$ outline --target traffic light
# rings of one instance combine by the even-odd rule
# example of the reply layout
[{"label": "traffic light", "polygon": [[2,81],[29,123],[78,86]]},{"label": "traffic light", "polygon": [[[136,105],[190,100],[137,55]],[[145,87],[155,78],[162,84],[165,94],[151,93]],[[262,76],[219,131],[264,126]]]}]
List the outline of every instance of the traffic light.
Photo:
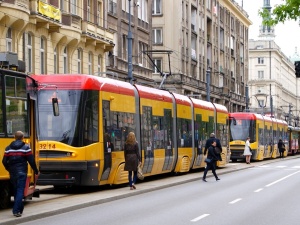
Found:
[{"label": "traffic light", "polygon": [[300,78],[300,61],[295,61],[294,66],[295,64],[295,72],[296,78]]}]

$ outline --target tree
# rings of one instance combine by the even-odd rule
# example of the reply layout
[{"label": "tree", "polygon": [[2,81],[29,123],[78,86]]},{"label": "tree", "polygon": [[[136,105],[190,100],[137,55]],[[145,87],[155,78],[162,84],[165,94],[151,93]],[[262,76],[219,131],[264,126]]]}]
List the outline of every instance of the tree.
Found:
[{"label": "tree", "polygon": [[271,12],[268,11],[268,9],[263,9],[259,11],[259,15],[263,18],[263,24],[269,26],[273,26],[279,23],[283,23],[288,20],[294,20],[296,21],[299,17],[300,19],[300,1],[298,0],[285,0],[285,3],[281,4],[275,6]]}]

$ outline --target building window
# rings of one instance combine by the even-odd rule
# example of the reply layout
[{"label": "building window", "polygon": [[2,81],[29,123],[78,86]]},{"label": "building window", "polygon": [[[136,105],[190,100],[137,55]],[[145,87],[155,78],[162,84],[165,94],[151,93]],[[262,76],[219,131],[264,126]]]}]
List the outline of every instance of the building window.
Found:
[{"label": "building window", "polygon": [[153,63],[157,66],[153,66],[154,68],[153,69],[153,73],[160,73],[162,70],[162,60],[160,59],[154,59],[153,61],[155,62]]},{"label": "building window", "polygon": [[117,3],[115,2],[118,0],[109,0],[108,11],[108,13],[115,15],[116,15],[117,11],[116,13],[117,9],[116,11],[117,7]]},{"label": "building window", "polygon": [[265,108],[265,101],[263,100],[258,100],[258,103],[259,107],[263,108],[264,106]]},{"label": "building window", "polygon": [[148,67],[147,66],[147,61],[144,56],[143,52],[148,50],[148,45],[142,42],[139,42],[139,62],[140,66]]},{"label": "building window", "polygon": [[258,71],[258,78],[260,79],[264,79],[264,71]]},{"label": "building window", "polygon": [[158,28],[152,30],[153,40],[154,44],[162,44],[162,29]]},{"label": "building window", "polygon": [[12,29],[10,28],[8,28],[6,35],[6,49],[8,52],[12,52]]},{"label": "building window", "polygon": [[258,57],[258,64],[264,64],[264,58],[262,57]]},{"label": "building window", "polygon": [[140,4],[138,8],[138,18],[142,20],[143,21],[148,22],[148,0],[139,0],[139,4]]},{"label": "building window", "polygon": [[77,49],[77,70],[78,74],[81,74],[82,72],[82,51],[79,47],[79,49]]},{"label": "building window", "polygon": [[123,35],[122,40],[122,55],[123,59],[127,60],[127,46],[128,48],[127,44],[128,46],[127,40],[127,36],[125,35]]},{"label": "building window", "polygon": [[98,60],[97,71],[99,76],[102,71],[102,67],[101,69],[102,63],[102,56],[100,55],[98,55]]},{"label": "building window", "polygon": [[97,3],[97,22],[100,27],[102,24],[102,17],[103,19],[102,12],[102,3],[103,2],[99,1]]},{"label": "building window", "polygon": [[33,52],[32,53],[33,40],[32,35],[29,33],[28,32],[25,36],[26,45],[27,57],[26,64],[26,68],[27,72],[33,72],[32,69],[32,62],[33,54],[32,56]]},{"label": "building window", "polygon": [[65,47],[63,51],[63,73],[66,74],[68,73],[68,58],[67,47]]},{"label": "building window", "polygon": [[93,73],[93,55],[90,51],[88,54],[88,74],[92,75]]},{"label": "building window", "polygon": [[76,1],[78,0],[70,0],[70,10],[71,14],[77,15],[77,2]]},{"label": "building window", "polygon": [[91,11],[91,0],[87,0],[87,21],[91,22],[91,16],[92,18]]},{"label": "building window", "polygon": [[47,66],[46,61],[46,39],[43,37],[41,37],[40,40],[40,72],[43,74],[47,73],[46,72],[46,64]]},{"label": "building window", "polygon": [[55,48],[54,51],[54,72],[55,74],[58,73],[58,63],[57,52],[57,48]]},{"label": "building window", "polygon": [[162,14],[162,0],[154,0],[152,6],[152,13],[153,15]]}]

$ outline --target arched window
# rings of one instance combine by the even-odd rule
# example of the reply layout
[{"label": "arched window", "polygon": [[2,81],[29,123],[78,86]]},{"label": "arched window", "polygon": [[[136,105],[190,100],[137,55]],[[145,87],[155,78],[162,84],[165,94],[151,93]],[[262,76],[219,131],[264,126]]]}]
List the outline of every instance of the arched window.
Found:
[{"label": "arched window", "polygon": [[25,33],[25,44],[26,48],[25,49],[26,53],[25,55],[26,67],[26,71],[30,73],[33,72],[33,36],[29,33]]},{"label": "arched window", "polygon": [[88,74],[92,75],[93,73],[93,56],[92,52],[89,52],[88,55]]},{"label": "arched window", "polygon": [[66,74],[68,73],[68,54],[67,47],[64,47],[63,54],[63,73]]},{"label": "arched window", "polygon": [[97,69],[98,74],[99,76],[102,71],[102,55],[98,55],[98,58]]},{"label": "arched window", "polygon": [[54,62],[54,72],[55,74],[58,73],[58,58],[57,53],[57,49],[55,46],[54,53],[54,60],[53,58]]},{"label": "arched window", "polygon": [[46,73],[46,69],[47,63],[46,64],[47,59],[46,54],[46,41],[45,37],[41,37],[40,40],[40,72],[41,74],[45,74]]},{"label": "arched window", "polygon": [[82,72],[82,49],[78,48],[77,51],[77,70],[78,74],[81,74]]},{"label": "arched window", "polygon": [[6,50],[10,52],[14,51],[13,50],[12,47],[13,42],[12,44],[12,29],[10,28],[8,28],[6,35]]}]

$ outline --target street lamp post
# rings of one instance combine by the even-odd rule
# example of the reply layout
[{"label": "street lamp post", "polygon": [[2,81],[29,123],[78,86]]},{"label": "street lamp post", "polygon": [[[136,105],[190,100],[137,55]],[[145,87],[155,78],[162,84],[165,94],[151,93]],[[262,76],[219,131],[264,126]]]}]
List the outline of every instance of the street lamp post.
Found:
[{"label": "street lamp post", "polygon": [[129,20],[128,37],[128,78],[130,83],[132,84],[133,79],[132,70],[133,70],[132,67],[132,41],[133,37],[132,39],[131,24],[131,0],[128,0],[129,6]]}]

